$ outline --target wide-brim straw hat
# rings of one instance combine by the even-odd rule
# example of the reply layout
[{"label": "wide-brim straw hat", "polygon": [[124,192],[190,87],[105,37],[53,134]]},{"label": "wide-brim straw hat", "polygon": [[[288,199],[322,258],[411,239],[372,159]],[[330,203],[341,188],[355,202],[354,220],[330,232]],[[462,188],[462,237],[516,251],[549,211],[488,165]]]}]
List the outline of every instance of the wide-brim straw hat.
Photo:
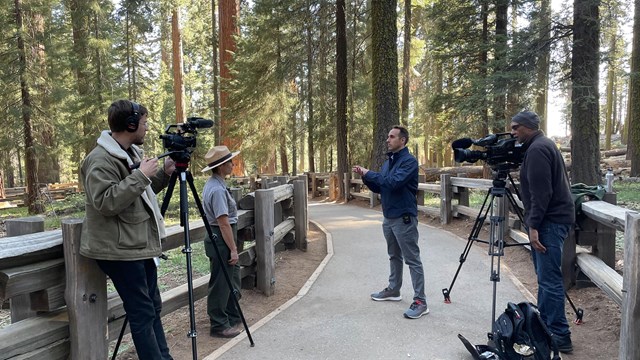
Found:
[{"label": "wide-brim straw hat", "polygon": [[240,153],[240,151],[230,152],[227,146],[222,145],[220,146],[215,146],[209,150],[205,156],[205,160],[208,165],[201,171],[204,172],[213,169],[222,164],[230,160],[236,156]]}]

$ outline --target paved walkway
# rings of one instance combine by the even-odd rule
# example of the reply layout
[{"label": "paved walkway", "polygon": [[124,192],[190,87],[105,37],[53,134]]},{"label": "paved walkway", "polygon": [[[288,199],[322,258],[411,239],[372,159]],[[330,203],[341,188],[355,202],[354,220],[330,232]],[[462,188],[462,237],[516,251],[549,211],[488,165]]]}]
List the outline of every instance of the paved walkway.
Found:
[{"label": "paved walkway", "polygon": [[[310,202],[309,217],[327,232],[328,256],[299,296],[287,303],[283,308],[250,328],[256,347],[250,347],[246,334],[242,334],[205,359],[425,359],[434,360],[473,359],[456,336],[460,333],[475,343],[486,343],[491,324],[493,284],[489,279],[491,257],[475,244],[462,268],[451,293],[452,304],[444,304],[441,289],[449,286],[459,264],[458,259],[468,241],[445,231],[425,225],[419,224],[421,254],[425,271],[426,292],[430,313],[417,320],[405,319],[402,314],[410,305],[413,294],[409,272],[406,265],[402,290],[403,300],[399,302],[375,302],[370,299],[369,294],[386,286],[389,268],[385,241],[381,231],[382,214],[378,211],[348,205]],[[508,271],[503,268],[497,288],[496,314],[500,314],[508,301],[520,302],[528,299]]]}]

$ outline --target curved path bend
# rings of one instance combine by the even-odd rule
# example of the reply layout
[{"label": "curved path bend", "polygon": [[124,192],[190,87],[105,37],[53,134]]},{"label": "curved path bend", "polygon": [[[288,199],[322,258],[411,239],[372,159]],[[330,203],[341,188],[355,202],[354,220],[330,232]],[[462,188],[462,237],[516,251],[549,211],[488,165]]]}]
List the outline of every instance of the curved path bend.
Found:
[{"label": "curved path bend", "polygon": [[[256,347],[250,347],[245,333],[241,334],[205,359],[235,359],[423,359],[436,360],[473,359],[456,336],[460,333],[473,343],[486,343],[491,324],[493,284],[490,280],[491,257],[479,246],[474,243],[451,292],[452,304],[444,304],[441,290],[449,286],[459,264],[459,258],[468,241],[446,231],[419,223],[421,254],[425,272],[426,293],[430,313],[417,320],[404,319],[403,313],[411,304],[413,292],[408,267],[404,266],[403,300],[396,302],[377,302],[370,299],[370,294],[387,286],[389,268],[385,240],[382,234],[382,212],[350,205],[314,202],[309,202],[309,219],[320,225],[327,233],[328,256],[299,295],[273,314],[250,328]],[[497,287],[496,316],[502,312],[508,301],[517,302],[530,300],[530,296],[504,266]]]}]

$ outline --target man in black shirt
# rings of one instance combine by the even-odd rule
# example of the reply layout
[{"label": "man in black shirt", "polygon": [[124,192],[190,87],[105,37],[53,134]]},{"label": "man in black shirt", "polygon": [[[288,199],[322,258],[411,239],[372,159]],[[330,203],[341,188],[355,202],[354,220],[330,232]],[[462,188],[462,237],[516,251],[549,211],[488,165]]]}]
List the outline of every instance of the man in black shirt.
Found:
[{"label": "man in black shirt", "polygon": [[532,256],[538,282],[538,305],[542,318],[552,333],[559,350],[566,353],[572,351],[571,334],[565,313],[565,294],[561,266],[563,243],[572,229],[575,218],[574,204],[571,195],[570,186],[563,159],[555,143],[539,129],[540,118],[532,111],[524,111],[515,115],[511,121],[511,132],[523,146],[525,153],[520,172],[521,195],[525,210],[525,220],[532,248]]}]

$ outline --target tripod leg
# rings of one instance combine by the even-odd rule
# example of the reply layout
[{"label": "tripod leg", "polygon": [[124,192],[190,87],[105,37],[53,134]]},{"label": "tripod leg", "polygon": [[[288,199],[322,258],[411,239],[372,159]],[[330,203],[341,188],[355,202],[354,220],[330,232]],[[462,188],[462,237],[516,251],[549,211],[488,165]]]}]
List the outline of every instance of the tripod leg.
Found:
[{"label": "tripod leg", "polygon": [[576,308],[576,307],[572,301],[568,294],[569,293],[565,291],[565,295],[573,310],[576,315],[576,319],[574,321],[575,325],[579,325],[583,324],[583,320],[584,310],[581,308]]},{"label": "tripod leg", "polygon": [[120,345],[126,329],[126,327],[128,323],[128,317],[125,315],[122,328],[121,329],[118,339],[115,346],[111,360],[115,360],[117,355],[118,351]]},{"label": "tripod leg", "polygon": [[444,302],[448,304],[451,303],[450,294],[464,262],[465,262],[473,243],[477,238],[485,220],[488,212],[491,206],[485,207],[490,196],[490,192],[487,192],[480,211],[477,216],[465,247],[459,258],[459,265],[455,273],[451,283],[449,287],[442,289],[442,291],[444,298]]},{"label": "tripod leg", "polygon": [[[221,266],[221,268],[230,291],[234,296],[232,297],[241,319],[248,338],[250,342],[250,346],[256,346],[253,340],[248,326],[238,301],[239,295],[239,289],[234,289],[228,272],[225,266]],[[191,173],[186,172],[186,179],[191,189],[195,201],[200,214],[209,237],[213,240],[215,236],[206,216],[205,212],[195,187]],[[216,246],[212,246],[215,251],[217,260],[221,264],[225,264]]]},{"label": "tripod leg", "polygon": [[174,171],[171,176],[169,182],[162,204],[161,211],[162,216],[164,216],[170,202],[171,201],[169,201],[172,195],[175,185],[178,173],[178,172]]}]

